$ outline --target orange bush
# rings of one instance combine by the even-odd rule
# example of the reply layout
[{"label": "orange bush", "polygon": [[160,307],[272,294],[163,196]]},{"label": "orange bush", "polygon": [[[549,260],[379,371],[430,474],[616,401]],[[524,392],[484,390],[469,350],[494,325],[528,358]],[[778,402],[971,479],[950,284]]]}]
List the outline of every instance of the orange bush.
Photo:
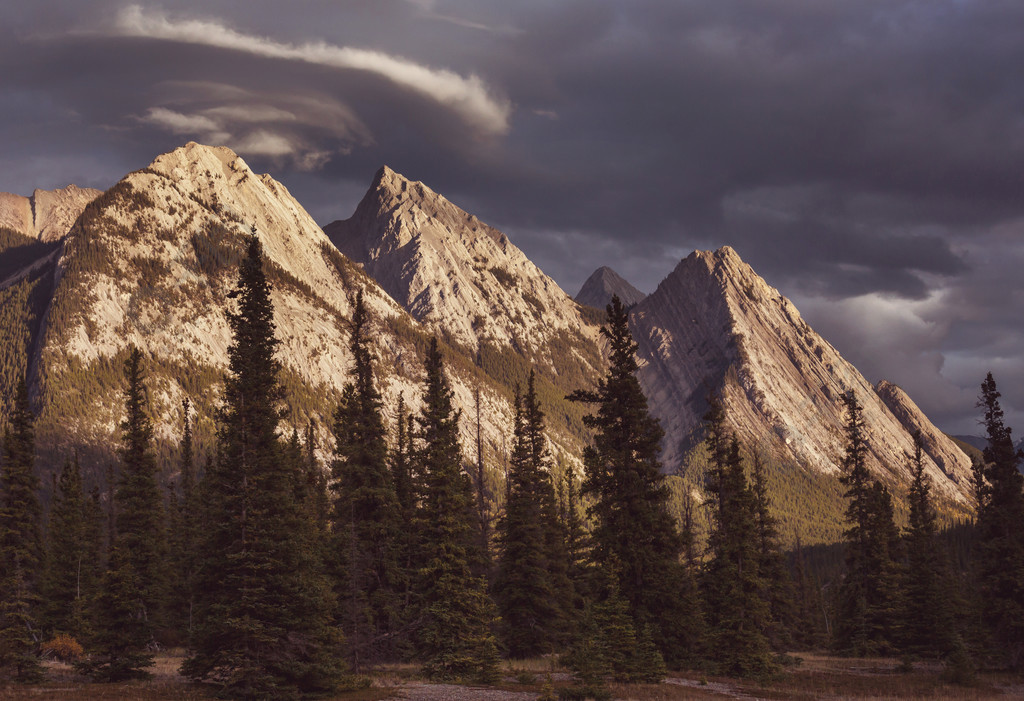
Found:
[{"label": "orange bush", "polygon": [[51,657],[60,661],[67,663],[77,660],[83,656],[84,652],[83,648],[77,640],[70,635],[61,633],[57,635],[52,639],[43,643],[41,649],[42,654],[47,657]]}]

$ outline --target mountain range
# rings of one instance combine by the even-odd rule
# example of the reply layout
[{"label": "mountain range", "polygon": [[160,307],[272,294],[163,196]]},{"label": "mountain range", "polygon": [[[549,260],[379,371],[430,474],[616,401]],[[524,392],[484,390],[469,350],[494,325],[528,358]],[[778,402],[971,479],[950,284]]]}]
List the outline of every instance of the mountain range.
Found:
[{"label": "mountain range", "polygon": [[600,307],[615,293],[628,305],[640,363],[640,381],[666,433],[662,457],[675,492],[701,495],[700,424],[710,393],[722,395],[730,424],[747,448],[764,456],[786,539],[798,534],[808,541],[835,539],[842,528],[839,474],[844,438],[841,393],[852,388],[864,407],[870,468],[899,495],[906,491],[912,430],[922,431],[930,474],[945,513],[963,513],[970,501],[970,459],[892,382],[870,383],[804,321],[792,303],[755,273],[732,248],[693,252],[647,297],[607,267],[597,270],[573,300],[500,231],[485,224],[428,187],[383,166],[352,215],[320,228],[280,182],[255,172],[230,149],[190,143],[127,175],[105,193],[70,187],[25,198],[0,194],[0,341],[4,358],[0,373],[0,411],[5,415],[14,384],[26,371],[38,423],[40,463],[50,473],[75,450],[96,477],[113,462],[122,405],[122,364],[130,344],[142,348],[147,360],[149,400],[167,478],[172,480],[185,397],[195,404],[199,450],[208,452],[230,336],[225,316],[244,237],[253,228],[263,243],[273,296],[287,402],[284,421],[289,430],[314,422],[323,458],[328,456],[330,419],[351,362],[346,326],[356,292],[362,291],[370,312],[377,373],[391,422],[399,395],[414,409],[418,408],[423,350],[431,334],[439,338],[462,417],[460,425],[467,462],[475,459],[478,421],[492,491],[498,495],[511,432],[512,396],[535,368],[557,471],[576,468],[589,437],[581,419],[589,408],[564,399],[574,389],[594,386],[606,369]]}]

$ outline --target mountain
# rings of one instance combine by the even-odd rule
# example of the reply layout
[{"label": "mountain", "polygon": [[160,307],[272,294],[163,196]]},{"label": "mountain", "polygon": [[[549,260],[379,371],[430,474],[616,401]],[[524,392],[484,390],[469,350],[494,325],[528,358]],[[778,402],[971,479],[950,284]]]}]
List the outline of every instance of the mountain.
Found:
[{"label": "mountain", "polygon": [[[462,443],[467,462],[474,461],[477,415],[490,488],[498,494],[512,421],[511,398],[534,369],[558,471],[576,464],[590,436],[581,419],[591,408],[564,400],[574,389],[594,387],[607,367],[594,309],[570,298],[502,234],[430,189],[385,167],[379,171],[352,216],[320,229],[282,184],[253,170],[231,150],[192,143],[161,156],[86,203],[72,225],[28,226],[23,203],[12,196],[0,199],[21,213],[17,230],[3,229],[16,244],[0,254],[0,424],[16,381],[28,369],[43,469],[52,473],[76,449],[96,480],[114,458],[122,409],[123,363],[131,344],[140,347],[147,361],[149,400],[166,480],[173,478],[183,397],[193,400],[199,453],[208,453],[230,337],[225,317],[245,236],[253,225],[264,247],[276,314],[288,430],[316,421],[322,456],[326,457],[332,414],[351,363],[346,326],[355,293],[363,291],[370,314],[375,363],[390,422],[399,395],[418,408],[423,351],[431,335],[438,336],[461,414]],[[663,460],[676,496],[690,490],[699,500],[703,470],[700,427],[709,391],[722,393],[731,424],[746,445],[766,457],[775,504],[787,539],[798,533],[807,542],[834,539],[842,527],[843,491],[837,479],[843,447],[842,390],[852,387],[865,409],[871,468],[902,498],[908,477],[904,458],[913,428],[922,429],[937,494],[946,512],[962,513],[969,490],[969,461],[950,439],[939,433],[904,392],[887,381],[872,385],[804,322],[794,306],[748,267],[732,249],[694,252],[629,313],[641,363],[640,380],[666,432]],[[597,282],[615,289],[615,278],[602,273]]]},{"label": "mountain", "polygon": [[844,446],[842,392],[852,389],[864,408],[869,468],[901,496],[910,477],[904,455],[912,450],[911,431],[922,430],[929,471],[940,499],[961,510],[970,496],[970,460],[951,440],[939,431],[901,389],[886,381],[873,386],[826,341],[809,327],[792,303],[758,276],[730,247],[711,252],[698,250],[682,261],[653,293],[633,308],[630,315],[631,328],[639,346],[641,382],[666,433],[663,459],[668,469],[684,473],[694,468],[694,451],[709,393],[722,396],[730,424],[746,447],[763,453],[778,469],[774,480],[782,499],[794,501],[793,509],[804,509],[807,520],[826,501],[835,509],[842,504],[837,482]]},{"label": "mountain", "polygon": [[552,341],[558,338],[571,345],[594,344],[597,331],[583,320],[579,306],[499,231],[484,224],[420,182],[409,181],[386,166],[379,170],[351,218],[329,224],[323,229],[341,252],[361,265],[402,306],[420,322],[471,349],[482,343],[491,343],[546,357],[550,366]]},{"label": "mountain", "polygon": [[[342,255],[284,186],[267,175],[257,175],[231,150],[190,143],[129,174],[87,206],[53,252],[23,265],[0,287],[4,357],[2,397],[11,397],[14,383],[27,367],[32,401],[38,411],[41,463],[51,472],[75,449],[95,474],[102,471],[117,443],[122,403],[123,361],[131,344],[142,349],[146,362],[151,413],[154,417],[161,457],[172,474],[183,399],[189,397],[198,412],[197,431],[201,451],[208,451],[230,336],[225,314],[246,235],[252,225],[263,244],[273,295],[283,381],[287,395],[286,426],[303,427],[309,419],[318,423],[322,445],[351,361],[346,326],[356,291],[363,291],[369,312],[380,381],[389,414],[401,393],[412,410],[418,408],[422,371],[421,358],[430,333],[357,266]],[[525,381],[529,363],[520,357],[486,353],[483,358],[442,341],[451,382],[464,418],[461,425],[467,457],[475,455],[474,390],[480,390],[481,431],[489,464],[495,469],[510,431],[512,384]],[[548,381],[548,394],[567,407],[549,412],[556,454],[579,454],[582,409],[567,403]]]},{"label": "mountain", "polygon": [[14,231],[25,237],[47,243],[57,241],[65,236],[78,217],[89,203],[102,193],[98,190],[70,185],[63,188],[49,191],[36,189],[30,197],[23,197],[9,193],[0,193],[0,227]]},{"label": "mountain", "polygon": [[617,295],[625,307],[631,307],[644,299],[645,295],[609,267],[603,266],[593,272],[582,286],[575,299],[578,303],[599,309],[604,309],[611,300],[613,296]]}]

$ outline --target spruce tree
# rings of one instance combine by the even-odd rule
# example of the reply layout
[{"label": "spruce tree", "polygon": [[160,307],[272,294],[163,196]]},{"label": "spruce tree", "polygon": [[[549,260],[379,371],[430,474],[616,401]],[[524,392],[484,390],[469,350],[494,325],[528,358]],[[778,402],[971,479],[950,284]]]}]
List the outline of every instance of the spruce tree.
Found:
[{"label": "spruce tree", "polygon": [[593,521],[593,557],[599,562],[615,559],[620,563],[619,587],[637,627],[652,626],[654,638],[668,665],[678,665],[695,657],[699,636],[699,612],[693,575],[679,560],[684,544],[668,506],[669,494],[658,457],[663,432],[657,420],[649,415],[646,399],[637,380],[636,346],[630,334],[627,313],[617,296],[607,307],[607,324],[601,329],[610,346],[610,370],[594,391],[576,390],[569,398],[597,405],[597,413],[584,418],[584,424],[595,431],[594,444],[585,450],[583,458],[585,475],[581,491],[593,500],[587,511]]},{"label": "spruce tree", "polygon": [[720,402],[713,397],[705,418],[708,436],[709,467],[706,479],[707,504],[711,507],[711,530],[708,541],[709,556],[701,579],[705,615],[709,633],[708,654],[721,674],[741,677],[764,677],[776,671],[766,636],[770,617],[765,581],[760,572],[761,556],[756,517],[756,498],[747,485],[739,442],[725,430],[724,412]]},{"label": "spruce tree", "polygon": [[424,661],[424,671],[433,679],[475,679],[479,681],[493,681],[497,676],[497,648],[490,628],[495,618],[493,602],[489,598],[483,578],[473,576],[471,566],[474,550],[477,544],[473,490],[470,479],[462,470],[458,428],[460,413],[454,408],[452,392],[445,377],[441,355],[435,338],[430,341],[425,360],[426,376],[422,409],[417,419],[417,445],[412,455],[422,484],[421,504],[418,518],[422,567],[419,572],[419,625],[416,637],[418,655]]},{"label": "spruce tree", "polygon": [[792,578],[782,553],[778,531],[778,520],[773,516],[763,458],[756,450],[752,460],[750,488],[754,503],[754,519],[757,536],[759,571],[765,586],[764,598],[768,604],[770,613],[767,631],[768,640],[774,650],[783,651],[791,647],[793,641],[791,632],[795,624],[795,595]]},{"label": "spruce tree", "polygon": [[197,565],[196,610],[192,652],[181,669],[190,679],[207,681],[219,687],[222,695],[245,698],[279,698],[326,691],[336,687],[342,672],[337,636],[327,624],[332,605],[328,584],[322,575],[307,506],[298,497],[304,490],[305,475],[287,458],[278,431],[282,393],[271,291],[263,267],[263,250],[254,229],[241,262],[237,286],[230,296],[237,302],[237,311],[227,313],[233,340],[228,350],[229,364],[218,419],[218,458],[208,465],[201,487],[201,535]]},{"label": "spruce tree", "polygon": [[90,644],[91,658],[79,667],[97,680],[112,681],[149,676],[145,669],[153,664],[153,657],[147,650],[153,639],[165,599],[164,587],[166,547],[162,496],[157,480],[157,467],[152,451],[153,427],[146,410],[146,394],[141,350],[132,346],[125,364],[125,418],[122,423],[121,467],[114,495],[114,535],[110,560],[93,613],[94,637]]},{"label": "spruce tree", "polygon": [[36,656],[39,633],[36,617],[38,602],[37,588],[42,560],[40,529],[41,512],[37,494],[39,485],[34,469],[35,438],[34,417],[30,409],[26,384],[23,378],[16,389],[9,425],[5,431],[0,469],[0,671],[16,681],[35,681],[41,677],[42,671]]},{"label": "spruce tree", "polygon": [[983,411],[988,444],[983,452],[984,462],[979,482],[980,503],[977,520],[979,535],[979,584],[985,624],[990,632],[992,644],[999,660],[1015,671],[1024,668],[1024,527],[1024,478],[1018,469],[1023,455],[1015,449],[1010,428],[1005,425],[995,382],[990,372],[982,384],[978,405]]},{"label": "spruce tree", "polygon": [[56,483],[48,524],[48,536],[46,564],[40,588],[43,605],[40,616],[48,636],[65,633],[83,642],[89,629],[87,618],[88,604],[96,591],[100,572],[98,535],[90,529],[91,505],[84,491],[78,455],[72,460],[66,460]]},{"label": "spruce tree", "polygon": [[354,360],[349,382],[343,389],[341,402],[334,416],[335,459],[332,465],[334,500],[332,521],[339,561],[338,570],[346,574],[338,591],[339,617],[349,648],[350,657],[357,670],[365,665],[396,658],[395,637],[400,621],[400,593],[403,589],[400,561],[401,516],[388,460],[387,436],[381,409],[381,397],[374,383],[367,314],[361,289],[356,298],[350,327],[350,347]]},{"label": "spruce tree", "polygon": [[308,495],[313,505],[313,515],[317,531],[325,540],[330,528],[331,502],[327,478],[316,453],[317,449],[316,424],[311,419],[307,424],[304,434],[303,442],[304,456],[304,467]]},{"label": "spruce tree", "polygon": [[902,650],[909,654],[934,658],[950,654],[958,644],[951,604],[955,602],[948,584],[951,574],[937,542],[936,514],[931,498],[931,481],[925,470],[923,445],[920,430],[913,433],[914,454],[907,457],[912,478],[908,496],[909,510],[908,526],[904,536],[907,565],[904,571],[904,603],[902,639]]},{"label": "spruce tree", "polygon": [[526,396],[516,395],[513,445],[508,476],[508,494],[504,514],[498,524],[499,555],[494,590],[501,619],[502,640],[511,658],[528,658],[552,651],[565,638],[571,604],[571,586],[566,571],[564,542],[557,516],[550,470],[550,459],[544,440],[543,416],[536,398],[535,377],[531,371]]},{"label": "spruce tree", "polygon": [[194,462],[193,432],[190,412],[192,403],[186,398],[182,403],[183,417],[182,439],[180,443],[180,460],[179,475],[180,495],[172,489],[169,512],[170,518],[169,549],[171,589],[169,599],[170,621],[180,639],[188,641],[191,636],[193,625],[198,500]]},{"label": "spruce tree", "polygon": [[846,573],[839,591],[839,606],[833,644],[839,653],[856,656],[890,653],[898,642],[897,627],[899,607],[898,532],[894,523],[891,495],[881,482],[871,480],[866,461],[868,447],[865,440],[862,408],[852,390],[843,395],[847,413],[847,443],[840,480],[846,488],[845,496],[850,500],[845,514],[850,526],[844,532],[846,547]]},{"label": "spruce tree", "polygon": [[576,617],[582,612],[585,600],[593,595],[589,568],[590,552],[589,538],[581,518],[579,498],[579,481],[572,467],[566,467],[563,473],[562,506],[560,518],[562,522],[561,529],[564,535],[567,575],[573,593],[572,610]]}]

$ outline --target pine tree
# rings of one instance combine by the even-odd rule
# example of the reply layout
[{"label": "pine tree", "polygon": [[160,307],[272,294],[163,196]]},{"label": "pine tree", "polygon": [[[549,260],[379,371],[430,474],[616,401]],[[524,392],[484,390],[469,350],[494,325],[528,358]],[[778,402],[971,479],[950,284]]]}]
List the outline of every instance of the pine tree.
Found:
[{"label": "pine tree", "polygon": [[395,637],[400,621],[400,593],[403,589],[400,556],[401,525],[399,508],[388,460],[387,435],[382,416],[380,395],[374,384],[365,305],[361,290],[357,295],[350,327],[350,346],[354,359],[350,382],[343,389],[342,400],[334,416],[335,458],[332,467],[335,497],[332,520],[340,564],[337,568],[347,576],[338,592],[340,619],[349,647],[350,657],[357,670],[364,665],[396,658]]},{"label": "pine tree", "polygon": [[53,501],[49,517],[46,565],[40,588],[43,603],[41,618],[48,635],[62,633],[70,635],[80,641],[84,640],[88,631],[87,606],[96,591],[100,574],[98,534],[90,532],[90,504],[84,492],[80,467],[77,454],[73,460],[66,460],[55,485]]},{"label": "pine tree", "polygon": [[304,433],[303,443],[304,453],[304,468],[306,479],[307,491],[313,505],[313,515],[317,531],[323,538],[329,533],[331,501],[329,491],[327,477],[317,457],[316,423],[310,419]]},{"label": "pine tree", "polygon": [[454,409],[452,392],[444,375],[442,360],[436,338],[431,340],[425,359],[426,376],[423,405],[417,420],[417,444],[413,456],[422,486],[421,505],[418,518],[422,567],[419,573],[419,627],[417,631],[417,648],[426,673],[433,679],[471,678],[481,681],[491,681],[497,677],[497,648],[490,628],[494,619],[494,606],[486,592],[486,581],[472,575],[471,562],[476,542],[473,492],[469,476],[462,471],[458,432],[459,412]]},{"label": "pine tree", "polygon": [[979,534],[979,581],[984,620],[991,634],[993,647],[1003,662],[1016,671],[1024,668],[1024,527],[1024,478],[1018,469],[1022,456],[1014,447],[1010,428],[1005,425],[996,384],[990,372],[982,384],[978,406],[983,409],[988,444],[984,451],[984,463],[978,483],[980,502],[977,519]]},{"label": "pine tree", "polygon": [[763,459],[759,452],[755,452],[752,461],[750,488],[754,503],[754,522],[757,535],[759,572],[766,588],[763,597],[769,605],[768,639],[773,649],[783,651],[791,647],[793,641],[791,631],[795,623],[794,586],[781,549],[778,531],[778,520],[773,516]]},{"label": "pine tree", "polygon": [[245,698],[278,698],[331,690],[342,677],[338,635],[327,625],[332,604],[328,584],[323,577],[306,504],[297,497],[304,492],[305,475],[287,458],[278,431],[282,395],[270,285],[264,273],[262,247],[253,229],[232,298],[237,300],[238,311],[227,314],[233,337],[228,350],[229,364],[218,421],[218,458],[208,465],[200,490],[202,503],[193,648],[181,671],[192,679],[213,682],[224,695]]},{"label": "pine tree", "polygon": [[651,626],[660,651],[671,666],[695,657],[699,635],[699,612],[693,575],[679,560],[684,544],[668,508],[669,494],[658,458],[663,431],[648,411],[647,402],[636,377],[636,348],[629,331],[627,314],[617,296],[613,298],[602,334],[610,343],[610,369],[595,391],[575,391],[569,398],[597,405],[597,413],[584,418],[585,425],[595,430],[594,445],[587,448],[583,456],[585,475],[582,491],[594,500],[588,511],[593,521],[594,559],[599,562],[615,558],[621,565],[619,585],[637,627]]},{"label": "pine tree", "polygon": [[897,566],[898,532],[894,523],[891,496],[882,484],[871,480],[866,464],[867,446],[865,439],[862,408],[852,390],[843,395],[847,413],[847,443],[840,480],[846,488],[845,496],[850,500],[845,514],[850,526],[844,532],[846,547],[846,573],[839,592],[839,609],[833,644],[840,653],[857,656],[891,652],[897,640],[896,624],[899,608],[899,574]]},{"label": "pine tree", "polygon": [[904,573],[904,602],[902,640],[902,650],[906,653],[919,656],[938,657],[951,653],[958,643],[951,606],[954,602],[950,587],[945,584],[952,576],[939,548],[937,538],[936,513],[930,497],[931,481],[925,471],[923,445],[920,430],[913,433],[914,454],[907,457],[912,478],[908,496],[909,510],[909,524],[904,536],[907,564]]},{"label": "pine tree", "polygon": [[579,482],[572,467],[566,467],[563,472],[562,506],[561,513],[561,529],[564,534],[565,554],[567,573],[573,595],[572,610],[577,618],[582,611],[585,600],[593,595],[589,568],[590,552],[589,537],[584,527],[580,512],[579,495]]},{"label": "pine tree", "polygon": [[708,654],[721,674],[745,677],[764,677],[776,671],[766,636],[770,617],[770,608],[766,596],[766,584],[760,572],[761,556],[757,525],[755,497],[747,485],[739,442],[726,432],[723,406],[713,397],[705,421],[708,435],[707,445],[710,458],[705,487],[711,511],[711,530],[708,541],[709,557],[701,580],[705,614],[709,632]]},{"label": "pine tree", "polygon": [[512,658],[528,658],[548,652],[565,639],[572,598],[571,587],[566,571],[564,540],[557,517],[550,467],[550,459],[544,440],[543,416],[536,398],[535,377],[531,371],[526,396],[516,395],[513,446],[508,477],[508,496],[503,517],[499,520],[498,531],[499,556],[494,591],[501,619],[502,640]]},{"label": "pine tree", "polygon": [[10,678],[20,681],[36,681],[43,674],[36,655],[39,633],[36,618],[38,599],[37,589],[42,561],[40,530],[41,511],[37,495],[39,484],[34,469],[35,438],[34,417],[30,409],[26,383],[22,378],[16,389],[9,425],[4,434],[2,458],[0,465],[0,668]]},{"label": "pine tree", "polygon": [[577,682],[592,691],[602,689],[607,678],[626,683],[658,683],[664,678],[666,671],[664,660],[653,640],[650,626],[638,630],[635,626],[627,602],[618,590],[617,562],[600,563],[596,568],[598,581],[595,586],[596,595],[593,602],[587,602],[580,621],[579,632],[572,648],[563,660],[574,672]]},{"label": "pine tree", "polygon": [[149,676],[145,669],[153,664],[153,657],[146,649],[152,641],[165,599],[164,583],[166,547],[162,498],[157,480],[156,462],[152,452],[153,425],[145,410],[146,401],[141,351],[133,346],[125,365],[125,418],[122,424],[121,469],[114,494],[115,533],[110,561],[93,614],[94,637],[91,644],[93,655],[79,668],[98,680],[111,681]]},{"label": "pine tree", "polygon": [[171,622],[180,638],[187,641],[192,637],[196,558],[198,500],[194,462],[193,432],[190,413],[191,403],[186,399],[182,402],[183,416],[183,429],[180,447],[180,497],[175,491],[171,491],[169,549],[171,582],[169,602]]}]

